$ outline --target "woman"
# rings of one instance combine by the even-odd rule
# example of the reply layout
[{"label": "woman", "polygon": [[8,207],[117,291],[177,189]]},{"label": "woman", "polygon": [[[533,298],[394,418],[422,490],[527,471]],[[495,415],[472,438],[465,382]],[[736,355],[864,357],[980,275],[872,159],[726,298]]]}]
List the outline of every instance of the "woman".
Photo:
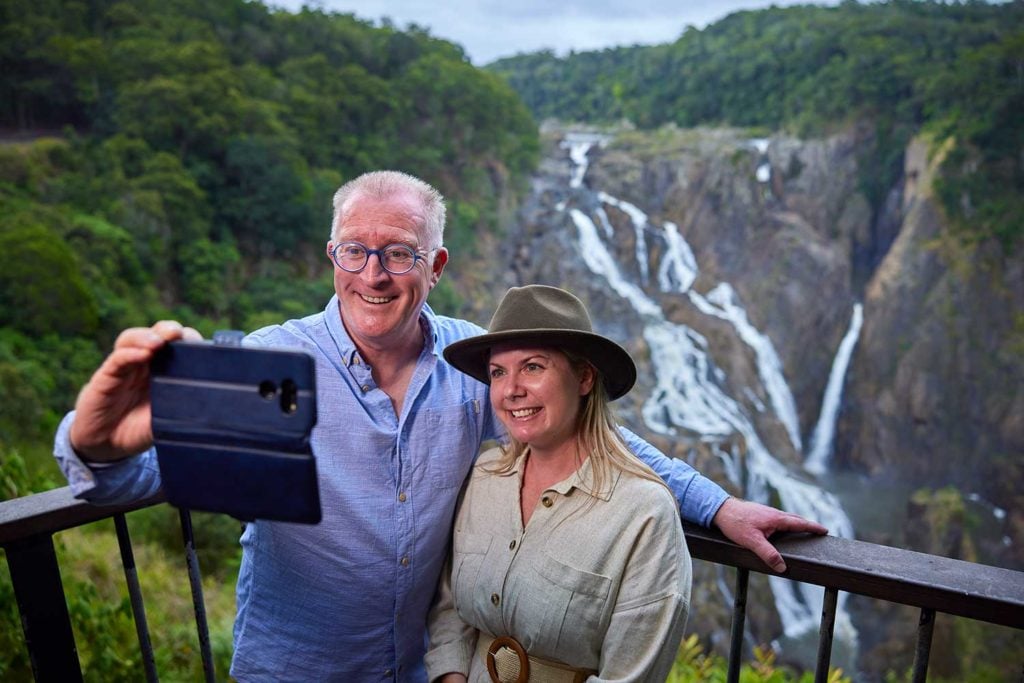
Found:
[{"label": "woman", "polygon": [[557,288],[535,285],[510,289],[496,310],[487,334],[453,343],[443,355],[455,368],[490,385],[490,400],[509,435],[509,445],[482,453],[470,477],[456,516],[450,570],[443,573],[429,621],[430,647],[425,659],[431,681],[663,681],[670,669],[684,629],[689,606],[691,566],[674,499],[659,478],[627,449],[612,419],[608,402],[626,394],[635,382],[636,368],[624,348],[593,332],[585,307],[574,295]]}]

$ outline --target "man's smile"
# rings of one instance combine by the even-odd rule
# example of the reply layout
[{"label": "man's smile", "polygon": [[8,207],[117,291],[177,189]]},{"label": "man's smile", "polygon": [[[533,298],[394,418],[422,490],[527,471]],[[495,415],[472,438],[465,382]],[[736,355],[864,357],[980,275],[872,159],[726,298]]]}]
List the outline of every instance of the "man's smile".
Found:
[{"label": "man's smile", "polygon": [[360,294],[360,296],[365,302],[373,304],[383,304],[388,303],[398,297],[390,296],[386,297],[380,296],[369,296]]}]

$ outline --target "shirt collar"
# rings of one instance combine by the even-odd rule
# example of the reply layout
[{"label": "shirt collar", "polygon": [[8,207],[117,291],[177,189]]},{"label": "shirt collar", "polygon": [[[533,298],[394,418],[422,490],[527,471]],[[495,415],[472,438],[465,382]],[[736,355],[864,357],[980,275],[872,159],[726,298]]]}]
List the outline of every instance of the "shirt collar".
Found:
[{"label": "shirt collar", "polygon": [[[617,468],[610,468],[609,477],[604,483],[604,488],[599,491],[594,491],[594,476],[592,464],[592,459],[588,457],[576,471],[561,481],[547,488],[567,497],[574,488],[586,494],[604,501],[610,500],[621,475],[621,471]],[[516,460],[508,474],[516,474],[521,476],[524,468],[527,451]]]},{"label": "shirt collar", "polygon": [[437,315],[425,301],[421,310],[420,321],[420,325],[423,332],[424,338],[432,349],[435,356],[442,357],[443,353],[443,346],[439,342],[439,336],[437,332]]}]

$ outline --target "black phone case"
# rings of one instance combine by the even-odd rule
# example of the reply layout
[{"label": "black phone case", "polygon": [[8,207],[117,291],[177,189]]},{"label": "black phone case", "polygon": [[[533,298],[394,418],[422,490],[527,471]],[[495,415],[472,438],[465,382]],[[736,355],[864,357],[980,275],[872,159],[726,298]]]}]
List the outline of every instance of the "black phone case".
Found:
[{"label": "black phone case", "polygon": [[263,349],[208,343],[173,342],[162,348],[151,363],[152,426],[165,495],[171,504],[184,508],[228,514],[243,520],[263,519],[317,524],[321,518],[315,459],[308,440],[316,419],[315,360],[305,352]]}]

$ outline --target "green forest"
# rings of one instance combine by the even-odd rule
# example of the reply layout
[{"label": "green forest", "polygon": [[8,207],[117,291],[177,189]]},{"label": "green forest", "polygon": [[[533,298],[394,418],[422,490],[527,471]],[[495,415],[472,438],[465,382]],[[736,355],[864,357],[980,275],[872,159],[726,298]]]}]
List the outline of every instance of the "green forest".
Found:
[{"label": "green forest", "polygon": [[[548,118],[639,127],[730,125],[817,135],[861,120],[876,126],[878,145],[864,153],[884,172],[863,178],[868,195],[877,200],[899,172],[904,143],[920,131],[955,141],[939,191],[962,240],[997,242],[1009,258],[1019,257],[1024,227],[1024,4],[896,2],[802,6],[735,13],[704,29],[686,28],[674,44],[577,53],[562,59],[545,52],[503,59],[482,70],[472,66],[461,48],[413,25],[401,28],[311,7],[292,13],[241,0],[68,0],[0,0],[0,384],[0,501],[64,485],[49,455],[54,428],[121,329],[174,317],[208,334],[222,328],[250,329],[320,310],[333,290],[324,248],[329,234],[331,196],[340,184],[364,171],[393,167],[419,176],[441,189],[449,204],[445,241],[455,256],[430,301],[442,313],[461,313],[486,274],[465,265],[513,215],[539,157],[538,122]],[[83,668],[91,680],[138,681],[142,667],[110,522],[64,533],[56,538]],[[175,511],[161,505],[129,516],[142,582],[147,608],[162,679],[195,680],[202,676]],[[222,516],[197,515],[196,524],[218,678],[227,676],[238,557],[238,523]],[[8,575],[0,571],[0,680],[32,679]],[[724,665],[691,640],[681,651],[676,680],[719,680]],[[742,680],[798,680],[762,650]]]}]

